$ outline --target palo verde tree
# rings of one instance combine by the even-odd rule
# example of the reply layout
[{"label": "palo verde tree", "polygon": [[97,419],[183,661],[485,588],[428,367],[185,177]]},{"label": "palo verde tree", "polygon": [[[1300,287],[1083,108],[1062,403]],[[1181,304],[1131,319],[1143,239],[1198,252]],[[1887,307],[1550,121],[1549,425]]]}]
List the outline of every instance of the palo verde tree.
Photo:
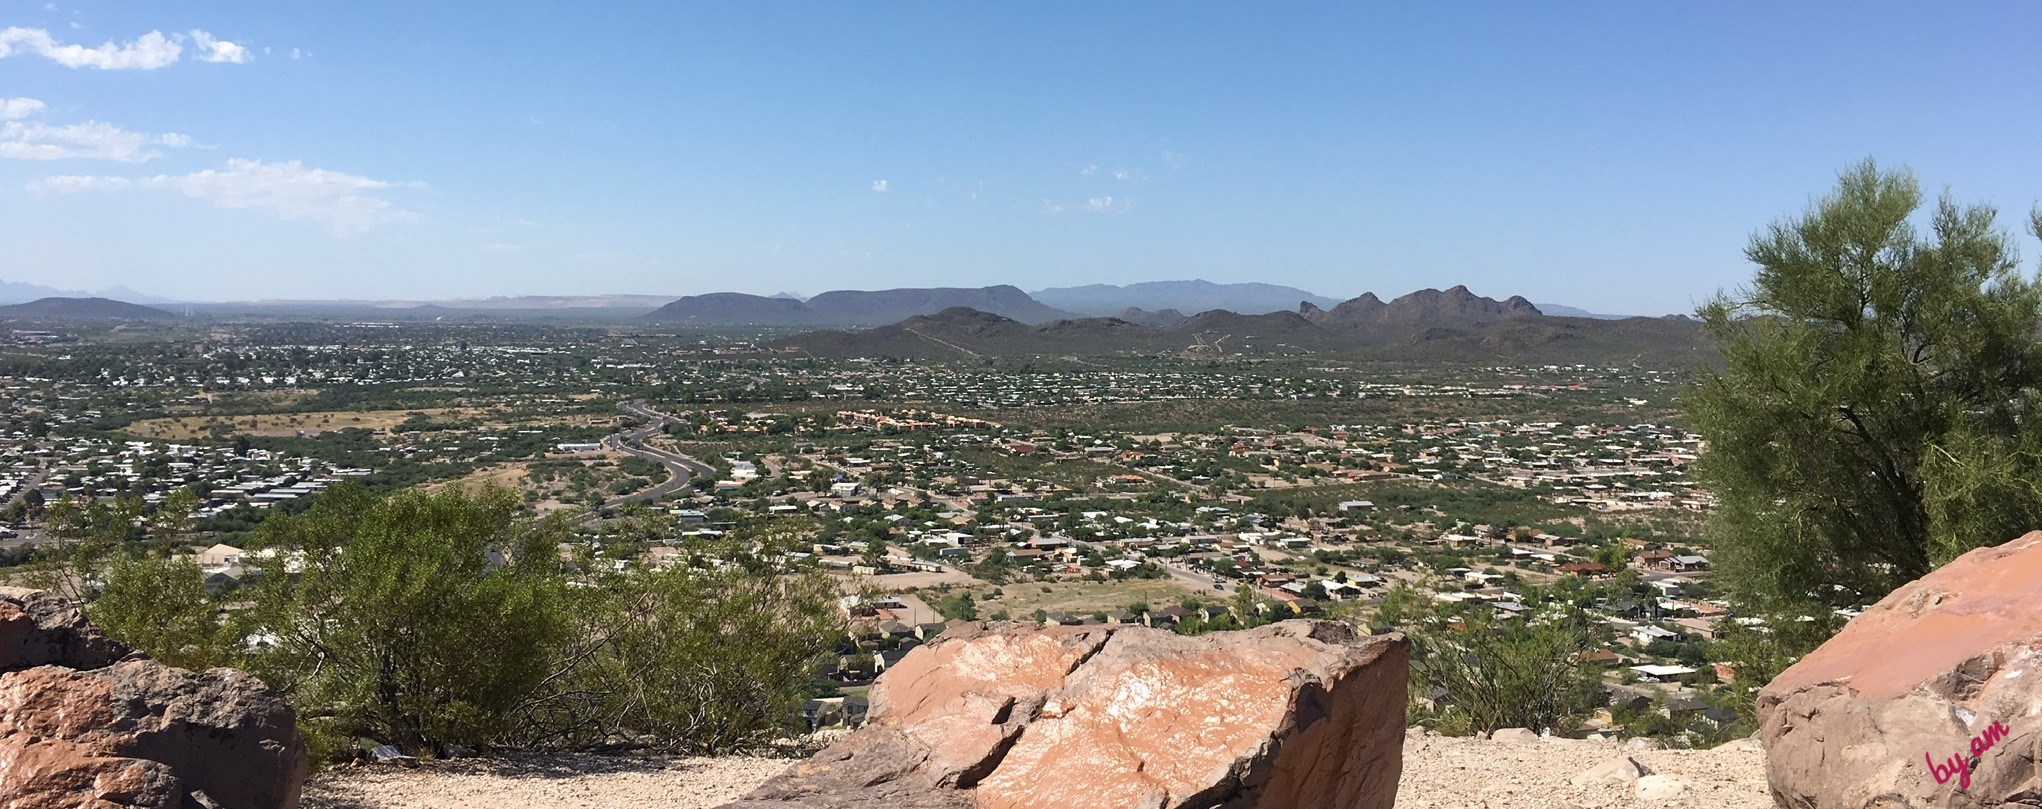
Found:
[{"label": "palo verde tree", "polygon": [[1830,621],[1830,609],[1868,603],[1971,548],[1996,544],[2042,525],[2042,287],[2019,271],[2013,237],[1998,226],[1990,206],[1958,206],[1946,196],[1924,215],[1917,181],[1908,171],[1882,171],[1870,160],[1844,171],[1835,190],[1800,215],[1779,221],[1754,236],[1745,254],[1759,269],[1749,288],[1715,297],[1698,311],[1706,329],[1722,348],[1724,367],[1700,375],[1684,403],[1706,445],[1698,474],[1720,502],[1709,527],[1719,578],[1734,599],[1760,614]]}]

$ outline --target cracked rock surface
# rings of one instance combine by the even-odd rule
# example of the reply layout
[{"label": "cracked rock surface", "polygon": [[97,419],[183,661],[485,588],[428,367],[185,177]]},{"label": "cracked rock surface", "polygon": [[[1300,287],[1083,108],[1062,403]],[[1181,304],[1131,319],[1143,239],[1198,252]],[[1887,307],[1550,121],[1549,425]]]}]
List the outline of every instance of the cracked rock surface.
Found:
[{"label": "cracked rock surface", "polygon": [[1298,620],[1245,631],[1186,637],[1142,627],[1052,627],[971,625],[912,652],[873,686],[868,725],[762,785],[726,809],[852,809],[883,806],[913,809],[1126,809],[1385,809],[1393,804],[1401,770],[1408,647],[1400,635],[1361,637],[1345,624]]},{"label": "cracked rock surface", "polygon": [[[1769,787],[1779,805],[1807,809],[2042,806],[2042,681],[2042,532],[2035,532],[1997,547],[1976,549],[1894,592],[1850,622],[1840,633],[1778,676],[1760,694],[1758,703]],[[1996,721],[2009,732],[1972,760],[1972,739],[1986,735]],[[1968,780],[1946,768],[1953,760],[1969,770]],[[1940,784],[1933,765],[1946,765]]]},{"label": "cracked rock surface", "polygon": [[69,602],[46,592],[0,587],[0,809],[151,807],[174,809],[211,805],[240,809],[283,809],[296,806],[307,771],[307,750],[296,729],[293,710],[259,680],[230,668],[199,672],[173,668],[134,653],[92,628]]}]

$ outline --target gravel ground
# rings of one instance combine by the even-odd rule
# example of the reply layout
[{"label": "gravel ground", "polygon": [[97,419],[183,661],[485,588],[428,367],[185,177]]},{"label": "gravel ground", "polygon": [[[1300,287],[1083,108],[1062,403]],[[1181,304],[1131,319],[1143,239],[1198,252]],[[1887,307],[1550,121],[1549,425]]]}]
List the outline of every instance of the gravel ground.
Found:
[{"label": "gravel ground", "polygon": [[[1723,809],[1770,809],[1773,805],[1765,781],[1763,755],[1754,742],[1737,742],[1710,750],[1630,750],[1615,743],[1557,739],[1518,743],[1432,736],[1407,737],[1404,767],[1397,804],[1400,809],[1544,809],[1624,807],[1719,807]],[[1622,756],[1628,756],[1656,775],[1672,777],[1656,784],[1672,795],[1635,798],[1632,784],[1596,783],[1578,786],[1570,782],[1578,774]]]},{"label": "gravel ground", "polygon": [[381,765],[335,768],[316,774],[306,786],[303,809],[468,809],[478,807],[512,807],[516,809],[619,809],[657,806],[673,809],[710,809],[734,799],[790,764],[790,759],[626,757],[563,754],[540,757],[469,759],[424,763],[415,768]]},{"label": "gravel ground", "polygon": [[[1712,809],[1762,809],[1773,806],[1765,787],[1762,755],[1753,744],[1739,743],[1708,751],[1627,749],[1611,742],[1552,740],[1509,742],[1416,735],[1408,739],[1397,805],[1402,809],[1598,809],[1613,807],[1708,807]],[[785,759],[725,758],[628,758],[576,755],[430,762],[414,769],[385,766],[333,769],[316,775],[306,789],[305,809],[469,809],[475,807],[513,807],[517,809],[622,809],[655,806],[677,809],[710,809],[735,798],[792,763]],[[1571,784],[1575,775],[1621,756],[1628,756],[1665,779],[1651,779],[1661,794],[1635,798],[1633,785],[1619,783]]]}]

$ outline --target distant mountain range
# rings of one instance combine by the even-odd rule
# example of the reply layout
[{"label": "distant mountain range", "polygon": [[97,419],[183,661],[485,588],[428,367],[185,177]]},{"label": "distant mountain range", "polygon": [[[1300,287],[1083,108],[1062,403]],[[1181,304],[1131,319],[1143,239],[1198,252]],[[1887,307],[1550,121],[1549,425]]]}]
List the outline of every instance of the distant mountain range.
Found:
[{"label": "distant mountain range", "polygon": [[100,297],[57,297],[53,296],[17,304],[0,306],[0,319],[48,320],[101,319],[154,320],[176,318],[175,314],[164,310]]},{"label": "distant mountain range", "polygon": [[1706,362],[1717,355],[1694,321],[1676,317],[1609,319],[1548,316],[1521,296],[1500,300],[1475,295],[1461,285],[1445,290],[1421,290],[1385,303],[1371,293],[1324,308],[1306,301],[1296,310],[1245,315],[1217,308],[1187,317],[1176,312],[1122,311],[1132,316],[1064,319],[1032,324],[963,306],[909,317],[891,325],[857,331],[827,330],[799,335],[770,344],[776,351],[834,357],[958,358],[1167,353],[1215,358],[1312,354],[1355,359],[1672,364]]},{"label": "distant mountain range", "polygon": [[18,304],[46,298],[100,298],[138,304],[169,304],[178,302],[172,300],[149,295],[120,286],[116,286],[93,293],[76,290],[61,289],[38,284],[0,280],[0,304]]},{"label": "distant mountain range", "polygon": [[1103,284],[1045,289],[1032,293],[1033,298],[1048,306],[1084,315],[1102,316],[1114,314],[1128,308],[1167,309],[1193,313],[1219,309],[1248,314],[1295,310],[1300,302],[1309,302],[1321,307],[1332,307],[1340,301],[1291,287],[1261,283],[1239,283],[1221,284],[1200,280],[1147,282],[1121,286]]},{"label": "distant mountain range", "polygon": [[[1197,314],[1217,310],[1249,315],[1294,311],[1315,324],[1332,328],[1376,318],[1462,322],[1480,313],[1458,311],[1470,298],[1453,290],[1436,293],[1449,298],[1426,304],[1422,295],[1394,312],[1381,312],[1387,305],[1371,294],[1344,302],[1292,287],[1260,283],[1217,283],[1191,280],[1044,289],[1032,295],[1010,285],[969,288],[908,288],[872,291],[837,290],[806,297],[784,291],[771,296],[721,292],[675,298],[659,295],[538,295],[426,300],[259,300],[189,304],[116,286],[94,294],[27,283],[0,281],[0,306],[49,298],[100,298],[145,305],[163,305],[209,316],[360,317],[380,319],[520,319],[623,322],[633,319],[700,327],[742,326],[845,327],[884,325],[961,306],[1030,324],[1090,316],[1109,316],[1140,325],[1169,329]],[[1532,304],[1514,297],[1493,314],[1528,306],[1549,316],[1620,319],[1556,304]],[[1448,307],[1439,311],[1416,312],[1420,304]]]},{"label": "distant mountain range", "polygon": [[649,320],[690,325],[878,325],[960,306],[1026,323],[1039,323],[1075,315],[1048,307],[1012,285],[999,285],[980,288],[910,288],[874,291],[831,290],[802,301],[791,297],[769,297],[736,293],[715,293],[685,297],[662,306],[644,317]]}]

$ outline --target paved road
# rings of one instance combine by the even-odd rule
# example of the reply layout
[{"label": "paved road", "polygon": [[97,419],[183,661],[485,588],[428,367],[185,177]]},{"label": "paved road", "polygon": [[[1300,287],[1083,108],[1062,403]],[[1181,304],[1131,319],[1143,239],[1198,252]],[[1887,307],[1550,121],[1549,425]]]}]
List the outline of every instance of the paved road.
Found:
[{"label": "paved road", "polygon": [[646,490],[605,501],[602,508],[613,508],[636,502],[656,502],[687,487],[695,474],[714,474],[714,468],[695,459],[650,447],[643,443],[647,438],[661,433],[673,417],[650,410],[641,400],[621,403],[619,409],[627,415],[644,420],[646,424],[631,430],[605,437],[602,442],[605,447],[659,463],[670,472],[670,479]]},{"label": "paved road", "polygon": [[1213,576],[1210,572],[1196,571],[1170,563],[1166,560],[1156,559],[1155,562],[1166,572],[1179,582],[1203,593],[1231,593],[1235,586],[1231,580],[1221,580],[1220,589],[1215,590]]}]

